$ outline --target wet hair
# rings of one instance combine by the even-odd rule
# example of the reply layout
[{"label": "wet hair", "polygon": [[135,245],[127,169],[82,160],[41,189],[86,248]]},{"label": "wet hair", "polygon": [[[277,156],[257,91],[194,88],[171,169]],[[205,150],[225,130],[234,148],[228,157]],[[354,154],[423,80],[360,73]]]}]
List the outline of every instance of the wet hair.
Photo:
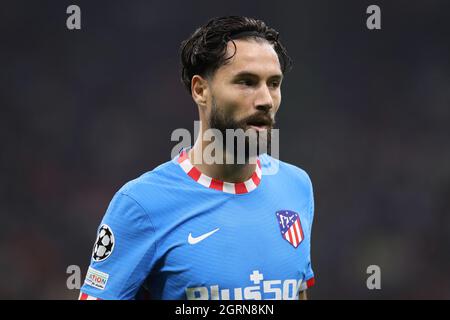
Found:
[{"label": "wet hair", "polygon": [[[191,93],[191,80],[194,75],[199,75],[203,77],[207,77],[212,76],[219,67],[227,63],[236,53],[236,45],[233,40],[240,39],[253,39],[257,41],[264,40],[270,43],[273,47],[278,56],[282,73],[288,72],[292,65],[292,61],[288,55],[286,50],[279,40],[279,33],[274,29],[267,26],[263,21],[252,18],[240,16],[225,16],[211,19],[204,25],[199,28],[187,39],[181,43],[181,62],[182,66],[181,75],[181,79],[188,92]],[[229,57],[225,58],[227,51],[227,45],[231,40],[235,48],[235,52]]]}]

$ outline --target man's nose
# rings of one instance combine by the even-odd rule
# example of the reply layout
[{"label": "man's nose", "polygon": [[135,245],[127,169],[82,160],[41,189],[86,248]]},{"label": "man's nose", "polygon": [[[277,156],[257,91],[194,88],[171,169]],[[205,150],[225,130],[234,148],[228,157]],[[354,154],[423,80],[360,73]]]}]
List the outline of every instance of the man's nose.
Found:
[{"label": "man's nose", "polygon": [[266,85],[262,85],[259,89],[257,93],[257,95],[255,103],[255,107],[260,111],[268,112],[273,106],[273,100],[269,89]]}]

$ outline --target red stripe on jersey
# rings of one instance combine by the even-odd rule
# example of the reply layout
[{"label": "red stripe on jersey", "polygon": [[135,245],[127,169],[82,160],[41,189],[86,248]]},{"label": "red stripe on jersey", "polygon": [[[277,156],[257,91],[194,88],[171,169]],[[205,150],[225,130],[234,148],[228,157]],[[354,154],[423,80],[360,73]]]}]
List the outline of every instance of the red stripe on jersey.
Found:
[{"label": "red stripe on jersey", "polygon": [[[228,183],[227,186],[231,185],[232,189],[226,188],[228,189],[224,190],[224,182],[213,178],[208,177],[203,174],[205,178],[210,178],[211,180],[209,187],[210,188],[229,193],[238,194],[248,193],[249,191],[246,186],[251,180],[256,187],[260,184],[261,180],[258,176],[257,171],[262,176],[260,160],[257,158],[257,167],[252,175],[250,179],[245,182],[239,183]],[[201,171],[196,168],[190,161],[186,150],[182,150],[179,155],[178,162],[189,177],[198,182],[202,175]],[[181,165],[184,161],[184,165]],[[254,188],[250,190],[254,190]]]},{"label": "red stripe on jersey", "polygon": [[201,173],[197,168],[193,167],[188,173],[189,176],[196,181],[198,181],[201,175]]},{"label": "red stripe on jersey", "polygon": [[79,300],[87,300],[88,296],[87,294],[83,293],[81,293],[81,297],[80,295]]},{"label": "red stripe on jersey", "polygon": [[223,191],[223,181],[218,180],[216,179],[212,179],[209,187],[213,189],[220,190],[218,191]]},{"label": "red stripe on jersey", "polygon": [[180,163],[187,159],[188,158],[188,154],[184,149],[181,154],[180,154],[178,159],[178,163]]},{"label": "red stripe on jersey", "polygon": [[85,293],[81,292],[80,297],[79,295],[79,300],[102,300],[93,296],[91,296]]},{"label": "red stripe on jersey", "polygon": [[307,288],[309,288],[313,286],[314,286],[315,282],[314,276],[313,278],[308,279],[306,283],[307,283]]},{"label": "red stripe on jersey", "polygon": [[292,233],[294,236],[295,241],[293,243],[295,247],[297,247],[299,243],[299,241],[297,233],[295,229],[295,225],[294,225],[289,229],[290,233],[292,230]]},{"label": "red stripe on jersey", "polygon": [[289,235],[290,242],[295,246],[294,238],[293,237],[291,228],[289,228],[287,232]]},{"label": "red stripe on jersey", "polygon": [[253,173],[253,174],[251,178],[256,186],[258,186],[260,182],[260,179],[256,173],[257,172]]},{"label": "red stripe on jersey", "polygon": [[246,183],[235,183],[235,192],[236,194],[240,194],[247,193],[248,192],[246,187],[245,184]]}]

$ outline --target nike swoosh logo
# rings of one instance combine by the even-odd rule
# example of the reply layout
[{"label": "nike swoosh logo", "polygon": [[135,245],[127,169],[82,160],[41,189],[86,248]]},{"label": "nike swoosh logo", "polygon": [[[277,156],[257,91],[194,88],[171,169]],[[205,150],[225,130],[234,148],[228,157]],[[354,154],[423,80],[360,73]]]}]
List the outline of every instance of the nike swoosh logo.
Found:
[{"label": "nike swoosh logo", "polygon": [[202,241],[210,236],[216,232],[219,231],[220,228],[218,228],[214,230],[197,237],[193,237],[191,233],[189,233],[188,239],[188,243],[192,245],[196,244]]}]

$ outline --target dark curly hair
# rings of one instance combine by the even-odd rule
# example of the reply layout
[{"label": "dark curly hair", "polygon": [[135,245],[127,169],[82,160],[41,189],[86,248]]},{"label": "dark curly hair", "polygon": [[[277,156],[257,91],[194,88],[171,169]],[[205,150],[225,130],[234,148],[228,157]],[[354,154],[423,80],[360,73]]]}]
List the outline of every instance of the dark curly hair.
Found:
[{"label": "dark curly hair", "polygon": [[290,69],[292,62],[285,48],[278,39],[279,35],[277,31],[267,26],[263,21],[252,18],[239,16],[227,16],[212,19],[204,25],[199,28],[187,39],[181,43],[181,60],[182,66],[181,79],[187,90],[191,93],[191,80],[194,75],[199,75],[204,77],[213,75],[216,70],[234,56],[235,52],[232,56],[225,58],[227,46],[227,43],[236,39],[248,38],[252,38],[256,40],[262,39],[267,41],[272,45],[278,56],[282,72],[284,73]]}]

